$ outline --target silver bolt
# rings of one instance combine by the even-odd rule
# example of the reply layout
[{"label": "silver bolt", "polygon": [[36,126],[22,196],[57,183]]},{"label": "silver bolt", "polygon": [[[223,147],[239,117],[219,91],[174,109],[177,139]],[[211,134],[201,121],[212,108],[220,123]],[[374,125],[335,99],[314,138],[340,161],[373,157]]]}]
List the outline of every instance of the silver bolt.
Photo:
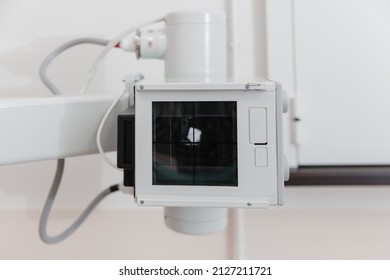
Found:
[{"label": "silver bolt", "polygon": [[142,200],[139,202],[142,204],[144,204],[144,201]]},{"label": "silver bolt", "polygon": [[250,87],[251,87],[249,83],[248,82],[245,86],[246,89],[250,89]]},{"label": "silver bolt", "polygon": [[251,204],[253,203],[249,202],[248,201],[247,206],[251,207],[253,205]]},{"label": "silver bolt", "polygon": [[144,89],[144,85],[140,85],[139,87],[142,91]]}]

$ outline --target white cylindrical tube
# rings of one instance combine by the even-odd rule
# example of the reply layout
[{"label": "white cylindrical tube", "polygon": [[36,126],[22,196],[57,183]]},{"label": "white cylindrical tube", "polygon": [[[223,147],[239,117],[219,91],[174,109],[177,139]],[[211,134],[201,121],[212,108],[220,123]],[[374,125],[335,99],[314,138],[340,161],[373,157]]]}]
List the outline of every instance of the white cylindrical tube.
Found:
[{"label": "white cylindrical tube", "polygon": [[199,235],[210,234],[222,230],[226,227],[227,223],[227,209],[223,208],[199,208],[195,207],[191,208],[179,207],[166,207],[164,216],[165,224],[171,229],[177,232],[194,235]]},{"label": "white cylindrical tube", "polygon": [[[225,14],[221,13],[189,12],[179,12],[166,15],[166,30],[167,46],[165,54],[165,82],[193,83],[202,82],[226,82],[226,18]],[[196,235],[213,233],[224,229],[227,224],[227,209],[223,208],[198,208],[168,207],[165,210],[165,222],[168,227],[177,232]]]},{"label": "white cylindrical tube", "polygon": [[165,76],[166,82],[226,82],[226,17],[224,13],[185,12],[177,12],[166,15],[166,25],[167,47],[165,55]]}]

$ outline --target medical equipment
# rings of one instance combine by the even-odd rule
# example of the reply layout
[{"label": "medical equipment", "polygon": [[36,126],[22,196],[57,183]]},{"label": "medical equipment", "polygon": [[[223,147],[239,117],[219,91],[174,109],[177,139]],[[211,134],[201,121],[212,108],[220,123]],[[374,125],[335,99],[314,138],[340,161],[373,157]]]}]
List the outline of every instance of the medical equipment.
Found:
[{"label": "medical equipment", "polygon": [[210,207],[227,207],[264,208],[270,205],[283,205],[283,156],[281,152],[281,116],[282,111],[281,90],[276,83],[264,80],[258,83],[248,84],[233,83],[211,84],[183,84],[177,83],[155,84],[135,84],[135,107],[128,112],[119,116],[118,131],[118,166],[124,169],[124,185],[135,186],[135,197],[139,206]]},{"label": "medical equipment", "polygon": [[[288,166],[283,158],[282,143],[282,113],[287,110],[281,86],[275,82],[264,80],[240,83],[226,83],[226,19],[223,13],[179,12],[169,14],[164,19],[166,28],[157,30],[140,30],[144,25],[127,30],[110,41],[86,38],[71,42],[57,49],[44,62],[40,72],[44,82],[56,95],[60,93],[45,75],[46,68],[52,59],[67,48],[80,43],[94,43],[106,46],[92,68],[81,91],[85,92],[99,64],[110,49],[118,47],[126,51],[135,52],[138,58],[164,59],[166,84],[144,83],[139,76],[126,78],[126,91],[108,109],[98,127],[96,146],[104,158],[101,136],[105,129],[114,129],[108,122],[109,117],[123,111],[118,118],[118,167],[124,169],[124,186],[115,185],[100,194],[74,224],[59,237],[49,238],[45,232],[48,215],[62,176],[64,157],[96,151],[95,147],[78,146],[67,149],[57,156],[53,153],[43,158],[59,158],[55,179],[42,215],[40,231],[42,239],[49,243],[58,242],[73,232],[104,197],[117,189],[127,190],[133,186],[136,203],[141,206],[165,206],[165,223],[174,230],[190,234],[207,234],[223,229],[227,222],[226,207],[259,208],[283,204],[283,194],[284,180],[288,180]],[[146,24],[163,21],[158,19]],[[33,154],[29,160],[39,157]],[[96,124],[90,130],[96,130]],[[9,162],[15,159],[10,156]],[[135,32],[134,36],[128,35]]]}]

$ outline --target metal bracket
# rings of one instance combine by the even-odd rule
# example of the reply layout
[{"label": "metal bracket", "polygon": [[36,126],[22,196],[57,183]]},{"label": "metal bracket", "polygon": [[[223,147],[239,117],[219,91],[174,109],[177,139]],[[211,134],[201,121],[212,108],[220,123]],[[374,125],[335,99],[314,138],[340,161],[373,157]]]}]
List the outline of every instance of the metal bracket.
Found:
[{"label": "metal bracket", "polygon": [[255,90],[265,90],[265,88],[261,86],[263,85],[260,83],[246,83],[245,85],[245,89],[250,91]]}]

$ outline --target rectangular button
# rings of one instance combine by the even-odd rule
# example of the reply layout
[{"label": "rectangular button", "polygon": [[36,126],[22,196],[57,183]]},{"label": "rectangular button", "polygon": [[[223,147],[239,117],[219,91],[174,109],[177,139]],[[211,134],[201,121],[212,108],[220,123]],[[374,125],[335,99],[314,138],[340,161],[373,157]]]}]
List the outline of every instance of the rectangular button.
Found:
[{"label": "rectangular button", "polygon": [[267,142],[267,112],[266,108],[249,108],[249,125],[250,143],[253,144],[266,144]]},{"label": "rectangular button", "polygon": [[268,166],[268,149],[266,148],[255,148],[255,166],[260,167],[264,167]]}]

